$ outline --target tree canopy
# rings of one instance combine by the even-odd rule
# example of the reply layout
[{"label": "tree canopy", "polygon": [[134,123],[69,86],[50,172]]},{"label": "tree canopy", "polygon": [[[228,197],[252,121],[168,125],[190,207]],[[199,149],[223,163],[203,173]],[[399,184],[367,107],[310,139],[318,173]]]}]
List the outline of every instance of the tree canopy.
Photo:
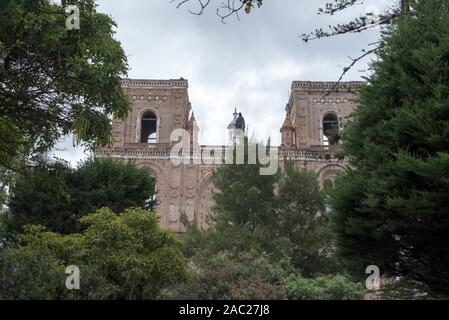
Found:
[{"label": "tree canopy", "polygon": [[246,164],[222,166],[216,171],[214,183],[218,190],[214,196],[216,205],[212,212],[207,230],[198,230],[195,226],[187,224],[188,234],[183,237],[185,254],[195,267],[196,277],[191,281],[169,291],[169,298],[188,297],[194,299],[359,299],[363,290],[361,284],[340,273],[340,267],[336,261],[331,243],[327,214],[324,208],[324,195],[318,184],[315,172],[297,170],[292,163],[287,162],[284,169],[274,176],[260,176],[259,165]]},{"label": "tree canopy", "polygon": [[[29,226],[19,238],[20,246],[0,250],[0,299],[155,299],[162,293],[162,289],[176,283],[186,281],[189,276],[188,266],[180,250],[180,244],[174,234],[160,229],[157,214],[139,209],[129,209],[120,214],[116,214],[109,209],[105,208],[82,218],[80,222],[88,226],[82,234],[63,235],[46,231],[40,226]],[[66,267],[73,265],[80,269],[80,290],[69,290],[65,287]]]},{"label": "tree canopy", "polygon": [[70,14],[66,12],[64,7],[49,0],[5,0],[0,2],[0,133],[2,137],[0,144],[0,164],[9,169],[13,164],[12,159],[19,155],[26,157],[38,153],[48,151],[62,135],[74,134],[77,142],[85,142],[91,145],[103,145],[111,141],[111,116],[125,117],[129,108],[129,102],[122,91],[119,78],[126,75],[128,69],[126,56],[120,44],[114,37],[116,24],[109,16],[96,11],[95,0],[73,0],[63,1],[63,5],[77,5],[80,15],[80,29],[69,30],[66,26],[66,21]]},{"label": "tree canopy", "polygon": [[449,250],[447,244],[449,240],[448,184],[449,178],[449,73],[449,2],[445,0],[411,1],[412,9],[410,15],[401,19],[396,28],[385,40],[387,45],[378,53],[378,60],[372,64],[373,74],[369,78],[369,84],[362,90],[359,105],[352,121],[344,130],[343,146],[350,159],[351,167],[348,174],[337,179],[331,204],[339,254],[353,273],[361,276],[368,265],[378,265],[382,273],[410,278],[424,283],[437,291],[448,291]]},{"label": "tree canopy", "polygon": [[17,175],[11,186],[8,203],[10,211],[8,222],[10,230],[16,233],[21,231],[22,226],[29,224],[45,226],[51,231],[67,234],[81,231],[79,219],[85,215],[94,212],[103,207],[107,207],[116,212],[120,212],[131,207],[140,207],[151,211],[154,206],[154,179],[148,169],[136,167],[133,163],[125,163],[107,158],[105,159],[87,160],[74,169],[63,162],[47,163],[29,169],[22,175]]}]

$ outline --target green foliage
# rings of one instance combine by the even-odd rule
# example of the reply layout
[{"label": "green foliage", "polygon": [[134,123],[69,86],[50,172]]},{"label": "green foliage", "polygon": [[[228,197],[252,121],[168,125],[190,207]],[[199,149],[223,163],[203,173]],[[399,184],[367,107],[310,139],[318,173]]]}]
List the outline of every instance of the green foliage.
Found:
[{"label": "green foliage", "polygon": [[305,170],[301,171],[294,168],[293,163],[287,162],[284,169],[279,175],[277,181],[277,193],[275,206],[277,210],[276,218],[278,222],[279,230],[279,234],[290,241],[293,262],[295,266],[301,269],[302,273],[312,276],[321,273],[335,273],[337,270],[337,265],[335,260],[332,256],[333,251],[331,245],[330,233],[328,229],[328,217],[325,211],[324,200],[324,194],[321,190],[314,172]]},{"label": "green foliage", "polygon": [[[8,164],[8,167],[12,166],[12,162],[19,156],[19,150],[18,146],[21,140],[20,133],[11,120],[5,117],[0,117],[0,163],[4,166]],[[2,200],[0,199],[0,205]]]},{"label": "green foliage", "polygon": [[9,201],[10,213],[9,226],[12,231],[19,232],[24,224],[45,225],[49,230],[67,234],[81,231],[81,226],[78,220],[83,216],[104,207],[108,207],[115,211],[120,212],[129,207],[140,207],[152,210],[152,205],[149,201],[154,193],[154,180],[148,170],[144,168],[138,168],[132,163],[125,163],[106,158],[106,159],[87,160],[76,169],[70,168],[67,164],[59,162],[52,164],[45,163],[31,169],[23,175],[17,177],[11,188]]},{"label": "green foliage", "polygon": [[74,186],[78,186],[78,192],[80,199],[78,205],[85,204],[91,207],[86,207],[83,211],[88,212],[92,212],[101,207],[107,207],[112,209],[113,211],[120,212],[129,207],[141,207],[149,210],[153,210],[155,205],[153,200],[155,182],[150,171],[146,168],[139,168],[132,162],[125,163],[108,158],[88,160],[78,167],[74,174],[69,182]]},{"label": "green foliage", "polygon": [[363,291],[363,287],[361,283],[355,283],[346,277],[341,275],[329,275],[325,276],[318,276],[317,278],[311,279],[304,278],[300,276],[290,276],[284,280],[284,285],[287,291],[288,298],[292,300],[354,300],[362,298]]},{"label": "green foliage", "polygon": [[0,299],[26,299],[35,300],[39,299],[46,300],[55,299],[58,295],[58,290],[62,289],[64,282],[64,274],[65,268],[61,261],[52,255],[38,252],[33,252],[21,253],[15,250],[9,249],[0,253],[0,267],[1,271],[0,276]]},{"label": "green foliage", "polygon": [[8,229],[7,216],[7,210],[3,208],[0,208],[0,250],[8,246],[12,240],[12,238],[13,238]]},{"label": "green foliage", "polygon": [[284,274],[286,271],[279,271],[280,266],[272,264],[268,259],[257,255],[253,252],[247,252],[237,256],[230,252],[226,251],[221,251],[214,255],[200,256],[196,256],[193,262],[193,266],[196,271],[196,276],[187,283],[177,287],[167,292],[164,298],[175,299],[210,300],[262,300],[285,299],[286,295],[285,289],[281,286],[279,276]]},{"label": "green foliage", "polygon": [[[185,281],[189,275],[186,261],[180,250],[180,243],[173,233],[159,229],[157,214],[139,209],[127,209],[120,215],[113,213],[110,209],[104,208],[95,213],[82,218],[82,223],[87,225],[87,229],[81,234],[63,235],[44,231],[42,227],[28,226],[23,234],[19,236],[19,247],[6,249],[0,252],[0,299],[155,299],[163,288],[179,281]],[[66,290],[65,285],[65,267],[72,265],[80,267],[80,290]]]},{"label": "green foliage", "polygon": [[282,252],[283,241],[277,237],[275,225],[277,225],[276,213],[273,206],[275,199],[273,188],[276,177],[272,175],[260,175],[261,164],[247,164],[247,152],[253,143],[245,138],[245,164],[233,164],[221,166],[214,176],[214,184],[221,191],[214,194],[215,205],[213,214],[210,218],[210,228],[206,236],[208,238],[207,245],[211,251],[216,252],[223,250],[227,250],[235,252],[250,251],[254,250],[263,253]]},{"label": "green foliage", "polygon": [[[188,233],[184,237],[184,253],[189,257],[196,274],[187,284],[164,293],[164,298],[213,299],[302,299],[358,299],[362,296],[360,286],[343,276],[338,276],[339,268],[333,253],[324,202],[325,198],[317,182],[316,174],[308,171],[300,171],[294,168],[292,163],[286,163],[284,170],[276,176],[261,176],[257,165],[226,165],[219,168],[216,174],[215,182],[220,191],[215,194],[216,204],[214,215],[208,230],[200,230],[192,224],[187,224]],[[323,272],[337,276],[321,276]],[[303,284],[305,291],[300,291]]]},{"label": "green foliage", "polygon": [[210,229],[202,234],[197,232],[194,242],[199,243],[204,243],[203,249],[213,252],[228,250],[238,253],[250,250],[271,256],[273,260],[286,255],[292,256],[293,264],[307,275],[330,272],[336,272],[337,265],[332,256],[332,250],[328,227],[328,218],[324,211],[324,196],[317,182],[316,174],[308,171],[301,171],[294,168],[292,163],[287,162],[284,169],[275,176],[261,176],[257,165],[231,165],[221,167],[216,174],[215,183],[220,192],[215,194],[216,204],[215,211]]},{"label": "green foliage", "polygon": [[[270,224],[274,223],[274,213],[271,205],[274,198],[273,185],[275,181],[275,176],[271,175],[260,175],[260,164],[256,165],[245,163],[246,164],[232,164],[221,166],[214,177],[214,184],[221,192],[214,194],[215,206],[214,210],[216,214],[214,215],[213,222],[220,225],[224,225],[229,224],[229,222],[240,225],[247,225],[249,229],[254,229],[257,225]],[[245,141],[245,160],[247,159],[247,151],[254,142],[249,141]]]},{"label": "green foliage", "polygon": [[255,7],[261,7],[263,3],[263,0],[241,0],[243,6],[244,4],[245,8],[245,13],[249,14],[254,8]]},{"label": "green foliage", "polygon": [[109,16],[97,12],[95,0],[78,0],[64,1],[65,5],[73,4],[79,7],[81,25],[79,30],[69,30],[66,26],[66,20],[69,15],[62,7],[49,0],[5,0],[0,2],[0,129],[2,139],[0,146],[0,164],[9,166],[8,158],[14,158],[18,150],[28,155],[47,151],[62,135],[73,133],[79,142],[83,141],[91,145],[108,144],[111,140],[111,125],[109,119],[112,114],[124,118],[129,108],[129,102],[122,91],[119,78],[126,74],[128,69],[126,56],[119,42],[113,38],[116,24]]},{"label": "green foliage", "polygon": [[21,138],[20,133],[11,121],[6,117],[0,117],[0,211],[2,211],[7,199],[7,190],[15,174],[14,170],[18,167],[22,167],[25,152],[24,148],[20,147]]},{"label": "green foliage", "polygon": [[337,179],[334,193],[332,197],[333,223],[337,238],[338,252],[354,275],[362,276],[367,265],[374,264],[379,266],[382,273],[394,274],[422,282],[436,292],[449,292],[449,232],[449,204],[448,200],[449,180],[449,68],[449,0],[410,1],[412,8],[408,17],[403,17],[392,34],[385,38],[386,46],[378,53],[378,60],[372,64],[373,73],[369,80],[369,85],[362,91],[360,103],[353,120],[345,129],[343,145],[353,168],[348,174]]}]

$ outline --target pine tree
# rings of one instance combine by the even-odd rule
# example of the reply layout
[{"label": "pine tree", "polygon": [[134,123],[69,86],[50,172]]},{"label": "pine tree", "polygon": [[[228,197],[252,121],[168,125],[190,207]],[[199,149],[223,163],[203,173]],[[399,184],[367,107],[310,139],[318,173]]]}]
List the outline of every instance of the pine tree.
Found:
[{"label": "pine tree", "polygon": [[273,187],[276,179],[276,175],[260,175],[261,164],[248,164],[248,150],[250,145],[254,146],[255,142],[244,138],[245,164],[229,164],[220,167],[214,178],[214,185],[220,190],[214,196],[215,203],[214,212],[211,218],[211,224],[216,231],[214,242],[218,245],[216,249],[231,249],[238,252],[252,250],[267,252],[272,250],[272,240],[276,237],[277,223],[274,208],[275,195]]},{"label": "pine tree", "polygon": [[334,273],[337,271],[333,262],[330,258],[332,250],[328,230],[328,219],[325,209],[325,193],[321,190],[317,180],[316,174],[312,171],[295,169],[293,162],[286,162],[284,168],[278,175],[277,183],[276,204],[277,218],[279,226],[279,234],[287,238],[291,242],[292,261],[296,267],[300,269],[303,275],[309,276],[321,273]]},{"label": "pine tree", "polygon": [[352,122],[345,130],[343,141],[344,148],[351,160],[351,171],[337,180],[332,198],[333,222],[337,236],[338,252],[350,270],[359,275],[364,274],[366,267],[371,264],[380,266],[381,273],[394,274],[423,282],[435,291],[449,292],[449,80],[449,0],[429,0],[425,1],[410,1],[411,8],[408,16],[402,17],[391,34],[385,37],[386,45],[378,54],[378,59],[372,64],[373,72],[369,79],[369,84],[362,91],[359,105]]}]

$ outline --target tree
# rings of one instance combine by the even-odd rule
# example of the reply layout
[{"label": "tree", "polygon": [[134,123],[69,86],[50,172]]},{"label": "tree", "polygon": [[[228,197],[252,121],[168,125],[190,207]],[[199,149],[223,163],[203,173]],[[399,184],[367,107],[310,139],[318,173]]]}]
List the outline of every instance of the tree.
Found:
[{"label": "tree", "polygon": [[260,166],[248,164],[231,164],[220,167],[214,178],[214,184],[221,192],[214,194],[215,206],[214,210],[216,214],[214,220],[215,223],[221,223],[226,224],[230,222],[239,225],[247,225],[250,229],[254,229],[257,225],[264,224],[270,224],[274,219],[274,213],[271,207],[274,197],[273,186],[275,179],[274,175],[260,175]]},{"label": "tree", "polygon": [[378,265],[383,273],[392,274],[422,282],[437,292],[449,292],[449,248],[446,244],[449,240],[448,184],[449,178],[449,98],[447,89],[449,85],[449,2],[445,0],[410,1],[412,8],[409,16],[402,18],[394,32],[385,39],[386,45],[378,54],[378,61],[373,63],[373,73],[366,88],[362,90],[359,105],[352,122],[344,129],[343,146],[350,159],[351,167],[347,174],[337,179],[331,202],[333,223],[337,237],[338,252],[349,269],[361,277],[368,265]]},{"label": "tree", "polygon": [[248,164],[248,150],[254,147],[253,142],[245,138],[244,143],[245,149],[244,164],[228,164],[219,167],[214,177],[214,184],[220,190],[214,194],[215,206],[210,216],[209,226],[207,230],[199,230],[194,226],[187,223],[188,234],[183,237],[184,243],[184,251],[197,273],[196,277],[189,283],[179,288],[174,288],[167,296],[173,298],[187,297],[193,299],[285,299],[285,291],[280,284],[280,276],[274,276],[270,270],[275,264],[288,257],[287,252],[289,244],[287,239],[279,236],[276,219],[274,185],[276,177],[272,175],[260,175],[261,164]]},{"label": "tree", "polygon": [[328,227],[328,219],[324,205],[324,196],[317,181],[316,173],[309,171],[301,171],[294,168],[293,163],[287,162],[284,169],[279,175],[277,182],[277,196],[276,198],[277,218],[279,225],[279,234],[289,239],[291,245],[292,261],[295,266],[300,269],[303,274],[309,276],[321,273],[337,273],[336,265],[332,258],[332,251],[330,237]]},{"label": "tree", "polygon": [[[296,170],[291,163],[287,162],[283,171],[274,176],[260,176],[259,165],[239,164],[221,166],[215,174],[214,182],[219,191],[215,194],[216,204],[207,230],[200,230],[186,221],[188,232],[184,237],[184,252],[196,272],[196,276],[183,286],[169,290],[164,297],[169,298],[210,299],[284,299],[288,296],[292,299],[339,299],[360,298],[361,290],[360,285],[339,274],[340,268],[336,262],[328,228],[328,219],[324,206],[324,194],[320,189],[314,172]],[[305,281],[310,292],[300,291],[300,287]],[[333,274],[327,278],[321,274]]]},{"label": "tree", "polygon": [[[248,164],[248,150],[255,148],[255,143],[245,138],[244,142],[245,164],[229,164],[220,167],[214,175],[214,184],[219,191],[214,194],[215,205],[210,220],[211,227],[209,234],[211,238],[208,244],[216,246],[214,250],[230,250],[236,253],[249,250],[257,250],[261,253],[267,253],[278,252],[282,243],[276,233],[277,220],[274,205],[275,198],[274,191],[275,175],[260,175],[261,164]],[[240,236],[232,236],[236,233]]]},{"label": "tree", "polygon": [[153,210],[154,180],[147,168],[138,168],[132,163],[124,163],[107,158],[105,159],[87,160],[74,170],[64,162],[45,163],[30,169],[23,175],[17,176],[11,187],[8,203],[10,210],[8,222],[11,231],[20,232],[22,227],[27,224],[42,225],[52,231],[66,234],[80,231],[82,226],[78,223],[80,218],[103,207],[108,207],[117,212],[121,212],[130,207],[141,207],[149,210]]},{"label": "tree", "polygon": [[291,256],[293,265],[301,270],[305,275],[309,276],[327,272],[334,273],[338,271],[332,255],[328,218],[324,206],[324,194],[320,189],[315,172],[296,170],[291,162],[287,162],[284,169],[276,175],[268,176],[259,175],[260,165],[242,164],[223,165],[215,172],[214,183],[219,191],[214,194],[215,204],[210,219],[210,225],[207,231],[202,232],[189,225],[189,236],[185,239],[188,248],[186,254],[190,256],[202,252],[216,253],[225,250],[236,254],[251,251],[268,256],[275,260],[282,258],[286,255]]},{"label": "tree", "polygon": [[[128,69],[126,57],[118,41],[113,38],[115,23],[109,16],[96,12],[95,0],[73,0],[63,1],[63,5],[77,5],[80,15],[80,29],[69,30],[65,25],[70,13],[65,13],[65,8],[49,0],[5,0],[0,2],[0,132],[2,136],[0,144],[0,164],[8,169],[19,150],[26,156],[48,151],[62,135],[74,134],[77,142],[85,142],[92,146],[106,144],[111,141],[110,116],[125,117],[129,108],[129,102],[122,91],[119,78],[126,74]],[[22,163],[13,168],[20,171]]]},{"label": "tree", "polygon": [[[139,209],[128,209],[119,215],[104,207],[95,213],[83,217],[80,222],[88,226],[82,234],[63,235],[45,231],[40,226],[28,226],[24,234],[19,237],[19,247],[5,249],[0,252],[0,299],[155,299],[165,287],[170,287],[173,283],[186,281],[189,276],[188,266],[179,248],[179,243],[174,233],[160,229],[157,214]],[[76,265],[80,270],[80,290],[67,290],[65,286],[66,268],[70,265]]]}]

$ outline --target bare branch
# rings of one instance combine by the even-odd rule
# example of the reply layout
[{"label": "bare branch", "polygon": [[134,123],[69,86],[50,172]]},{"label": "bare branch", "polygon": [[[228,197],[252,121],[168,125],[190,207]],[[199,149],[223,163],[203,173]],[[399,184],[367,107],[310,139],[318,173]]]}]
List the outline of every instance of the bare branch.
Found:
[{"label": "bare branch", "polygon": [[[189,10],[190,13],[196,15],[202,15],[210,3],[211,0],[206,0],[204,3],[202,0],[198,0],[199,3],[201,8],[200,9],[198,12],[195,12],[191,10]],[[183,2],[186,2],[188,0],[183,0]]]},{"label": "bare branch", "polygon": [[[396,18],[409,13],[410,4],[408,0],[398,0],[398,6],[394,7],[386,7],[384,14],[378,15],[371,13],[367,13],[347,23],[339,24],[333,26],[329,24],[328,31],[321,28],[314,31],[308,34],[303,34],[299,37],[306,43],[312,40],[331,37],[349,33],[360,33],[367,30],[379,27],[386,27],[391,26]],[[227,19],[234,15],[240,21],[239,13],[243,10],[247,14],[251,12],[253,8],[262,6],[263,0],[223,0],[216,10],[216,13],[224,24]],[[318,10],[318,14],[325,14],[332,15],[356,5],[363,5],[366,0],[329,0],[325,7]],[[363,50],[363,54],[359,57],[355,59],[351,58],[351,64],[344,68],[340,77],[336,84],[340,83],[345,74],[359,61],[369,55],[376,52],[383,45],[382,40],[378,42],[379,46],[374,49],[368,50]],[[211,0],[197,0],[200,6],[199,11],[195,12],[189,11],[189,12],[200,16],[211,3]],[[178,2],[177,8],[193,0],[172,0],[169,2]]]},{"label": "bare branch", "polygon": [[[248,14],[256,7],[261,7],[264,0],[226,0],[217,5],[216,13],[220,18],[223,23],[232,16],[236,16],[237,19],[240,20],[239,12],[243,11]],[[212,0],[196,0],[199,6],[198,10],[188,10],[191,14],[198,15],[202,15],[205,11],[211,4]],[[177,2],[176,8],[179,8],[184,5],[193,1],[191,0],[170,0],[170,3]]]},{"label": "bare branch", "polygon": [[356,58],[352,58],[350,57],[348,58],[352,61],[350,65],[349,65],[344,68],[342,73],[337,81],[337,85],[341,81],[346,73],[356,64],[361,60],[367,56],[378,51],[378,50],[382,48],[382,45],[379,45],[379,46],[373,49],[367,50],[362,50],[363,54]]},{"label": "bare branch", "polygon": [[363,4],[365,0],[334,0],[334,2],[332,3],[326,3],[326,7],[318,9],[318,14],[327,14],[332,15],[338,12],[353,6],[357,4]]},{"label": "bare branch", "polygon": [[378,44],[375,48],[369,50],[363,49],[362,52],[364,53],[356,58],[348,57],[351,61],[351,62],[348,66],[344,67],[342,72],[338,80],[336,81],[331,90],[330,90],[324,95],[322,96],[324,97],[328,96],[331,92],[335,91],[345,75],[361,60],[370,55],[377,52],[379,50],[384,47],[384,43],[381,39],[381,41],[376,42],[369,45]]},{"label": "bare branch", "polygon": [[382,15],[377,19],[370,18],[370,15],[360,17],[348,23],[344,24],[339,24],[335,26],[329,26],[329,31],[325,31],[321,28],[316,30],[309,34],[302,34],[301,37],[303,41],[307,43],[309,41],[323,38],[327,38],[349,33],[358,33],[374,28],[385,25],[391,24],[393,20],[399,16],[398,12]]},{"label": "bare branch", "polygon": [[[224,3],[221,4],[220,8],[217,8],[216,14],[221,18],[222,23],[225,23],[225,20],[230,17],[230,16],[235,15],[238,20],[240,20],[239,11],[241,11],[245,5],[244,1],[238,6],[236,8],[235,4],[236,0],[228,0],[226,4]],[[220,9],[227,10],[227,13],[223,14],[220,11]]]}]

